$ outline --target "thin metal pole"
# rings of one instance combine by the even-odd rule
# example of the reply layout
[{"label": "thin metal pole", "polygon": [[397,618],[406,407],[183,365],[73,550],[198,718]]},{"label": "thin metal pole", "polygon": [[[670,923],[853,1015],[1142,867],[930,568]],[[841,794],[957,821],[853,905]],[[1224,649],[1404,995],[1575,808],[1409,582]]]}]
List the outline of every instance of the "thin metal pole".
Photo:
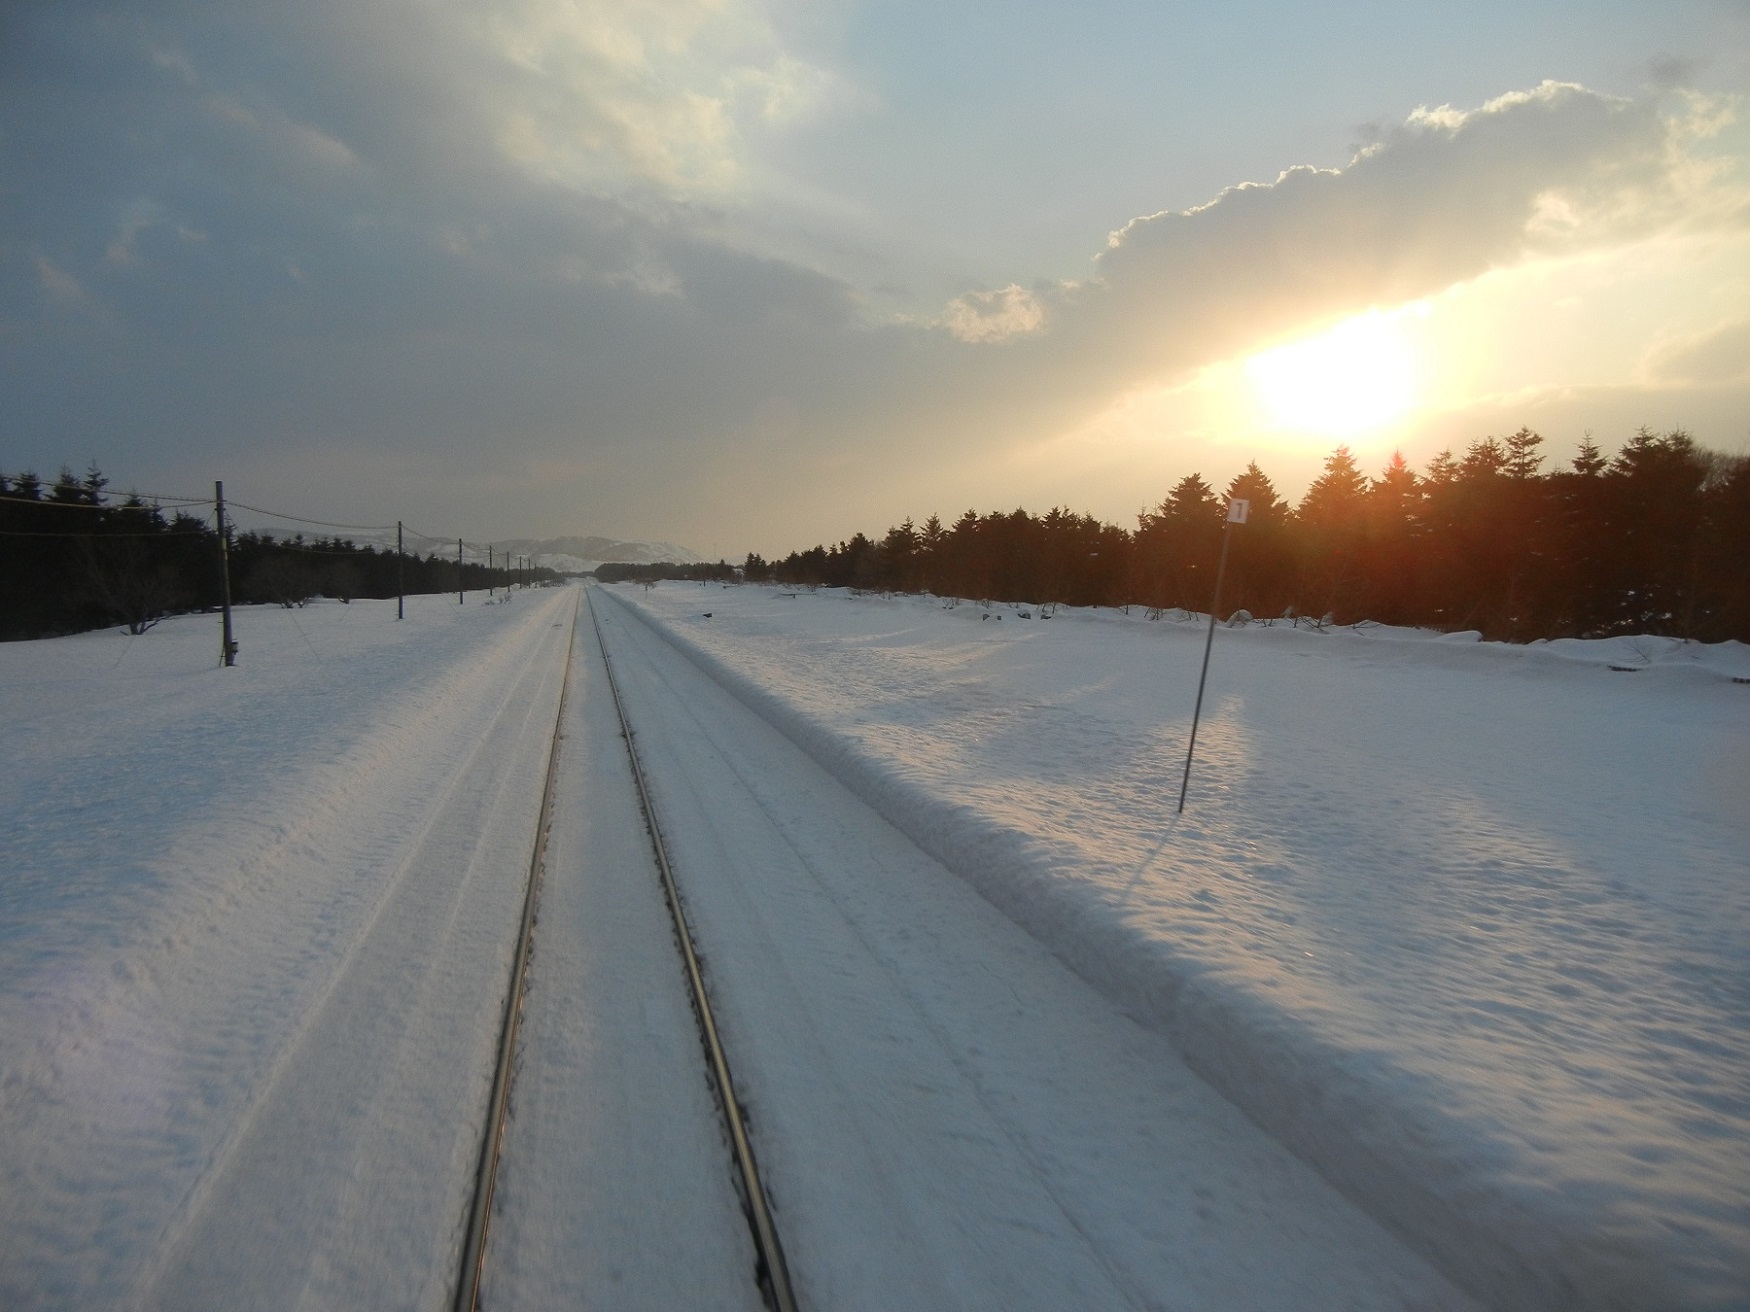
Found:
[{"label": "thin metal pole", "polygon": [[459,537],[457,549],[458,577],[458,604],[465,604],[463,573],[463,541]]},{"label": "thin metal pole", "polygon": [[397,620],[404,619],[404,601],[405,597],[404,578],[404,563],[403,528],[402,521],[397,521],[397,573],[398,605]]},{"label": "thin metal pole", "polygon": [[492,544],[489,543],[488,581],[489,587],[489,599],[495,595],[494,590],[493,565],[494,557]]},{"label": "thin metal pole", "polygon": [[226,667],[234,667],[238,648],[233,636],[228,554],[229,538],[229,529],[226,518],[222,481],[215,481],[215,501],[221,569],[222,665]]},{"label": "thin metal pole", "polygon": [[1185,805],[1197,732],[1217,618],[1222,585],[1228,553],[1232,524],[1231,520],[1224,523],[1221,549],[1198,688],[1177,811],[1182,814]]}]

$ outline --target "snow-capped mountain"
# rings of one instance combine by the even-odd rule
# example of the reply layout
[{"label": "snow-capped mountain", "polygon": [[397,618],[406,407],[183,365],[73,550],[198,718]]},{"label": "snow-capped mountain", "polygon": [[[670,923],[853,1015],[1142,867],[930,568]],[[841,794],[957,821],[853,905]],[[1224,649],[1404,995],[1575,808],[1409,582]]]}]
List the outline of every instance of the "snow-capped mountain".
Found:
[{"label": "snow-capped mountain", "polygon": [[695,552],[677,544],[665,542],[623,541],[597,536],[565,536],[541,540],[511,540],[497,544],[508,552],[531,557],[536,565],[568,573],[586,573],[607,562],[644,564],[665,563],[692,564],[704,559]]}]

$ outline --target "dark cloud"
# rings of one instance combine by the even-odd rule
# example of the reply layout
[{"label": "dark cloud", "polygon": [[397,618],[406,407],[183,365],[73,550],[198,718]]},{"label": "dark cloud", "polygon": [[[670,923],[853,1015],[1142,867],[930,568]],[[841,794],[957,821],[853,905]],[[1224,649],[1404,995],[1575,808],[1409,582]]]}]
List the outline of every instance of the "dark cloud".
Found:
[{"label": "dark cloud", "polygon": [[1708,61],[1684,56],[1661,54],[1648,61],[1648,73],[1650,85],[1659,90],[1674,90],[1692,86],[1700,74],[1707,66]]}]

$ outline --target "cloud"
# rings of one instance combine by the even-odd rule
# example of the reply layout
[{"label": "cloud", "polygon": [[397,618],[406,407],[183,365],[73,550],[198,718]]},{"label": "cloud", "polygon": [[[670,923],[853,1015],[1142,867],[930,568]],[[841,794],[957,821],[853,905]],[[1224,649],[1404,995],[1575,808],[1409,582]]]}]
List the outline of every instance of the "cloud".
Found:
[{"label": "cloud", "polygon": [[1659,234],[1742,225],[1743,190],[1729,157],[1710,158],[1704,148],[1730,108],[1691,96],[1660,100],[1624,100],[1565,84],[1547,83],[1467,110],[1444,106],[1416,110],[1338,169],[1290,168],[1271,183],[1235,185],[1200,207],[1139,217],[1112,234],[1089,280],[1034,288],[1021,303],[1014,288],[967,294],[948,306],[941,323],[962,340],[976,344],[955,376],[961,389],[984,398],[980,428],[1019,446],[1071,430],[1133,388],[1181,383],[1203,369],[1296,337],[1362,311],[1414,302],[1488,273],[1651,241]]},{"label": "cloud", "polygon": [[1142,357],[1158,342],[1162,364],[1205,362],[1300,323],[1408,301],[1535,255],[1624,240],[1683,217],[1694,180],[1686,147],[1700,129],[1691,120],[1666,117],[1655,103],[1605,96],[1577,86],[1547,82],[1535,89],[1503,96],[1474,110],[1419,109],[1340,169],[1293,168],[1271,183],[1237,185],[1200,208],[1137,218],[1112,235],[1093,286],[1064,291],[1071,324],[1110,343],[1133,339]]},{"label": "cloud", "polygon": [[[936,487],[939,469],[988,470],[990,452],[1071,431],[1133,387],[1185,374],[1317,321],[1422,295],[1490,269],[1721,210],[1733,180],[1692,149],[1705,130],[1694,100],[1626,101],[1552,84],[1468,110],[1426,109],[1387,129],[1342,170],[1291,169],[1271,183],[1236,186],[1196,209],[1151,214],[1123,225],[1078,284],[1041,284],[1025,268],[957,298],[932,320],[883,317],[873,290],[820,271],[764,201],[755,137],[804,120],[843,88],[783,44],[757,0],[510,0],[229,0],[220,25],[208,0],[126,8],[117,0],[60,0],[28,20],[35,80],[0,82],[0,167],[10,202],[0,220],[0,369],[12,423],[40,465],[94,452],[217,476],[227,468],[306,468],[312,498],[331,470],[372,470],[368,494],[415,476],[483,500],[458,532],[601,530],[685,539],[695,517],[762,543],[809,508],[828,534],[897,487]],[[484,477],[505,469],[592,471],[575,484]],[[901,258],[873,241],[881,277],[906,278]],[[849,246],[868,235],[848,221],[833,231]]]},{"label": "cloud", "polygon": [[1676,342],[1664,344],[1651,353],[1646,371],[1656,381],[1666,383],[1722,384],[1750,378],[1750,318],[1723,325],[1705,333]]},{"label": "cloud", "polygon": [[967,343],[994,342],[1040,331],[1045,323],[1044,309],[1033,294],[1016,284],[996,291],[972,292],[957,298],[949,304],[942,318],[943,326],[956,338]]},{"label": "cloud", "polygon": [[751,0],[519,0],[483,8],[473,0],[446,0],[420,21],[428,38],[422,47],[446,46],[458,102],[510,161],[540,179],[582,189],[642,185],[667,198],[732,196],[746,181],[742,134],[746,124],[773,125],[802,116],[821,96],[829,78],[783,48],[760,5]]},{"label": "cloud", "polygon": [[58,309],[66,310],[87,308],[90,297],[78,280],[45,257],[39,254],[34,261],[42,294],[49,304]]},{"label": "cloud", "polygon": [[1671,90],[1691,86],[1708,64],[1705,60],[1662,53],[1652,58],[1647,65],[1649,80],[1652,86],[1659,90]]},{"label": "cloud", "polygon": [[137,243],[140,233],[156,224],[161,217],[155,204],[149,200],[141,198],[130,202],[125,208],[114,238],[106,250],[104,258],[106,263],[113,266],[130,266],[138,263]]}]

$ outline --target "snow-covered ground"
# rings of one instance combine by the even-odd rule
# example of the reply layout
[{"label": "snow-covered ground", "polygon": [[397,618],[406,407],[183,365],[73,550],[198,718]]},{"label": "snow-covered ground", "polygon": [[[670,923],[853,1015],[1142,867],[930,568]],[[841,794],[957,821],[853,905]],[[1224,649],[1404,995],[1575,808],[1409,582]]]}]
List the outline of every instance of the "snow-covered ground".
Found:
[{"label": "snow-covered ground", "polygon": [[219,670],[217,617],[179,617],[136,639],[107,632],[0,647],[0,701],[7,732],[0,782],[4,861],[0,904],[0,1307],[434,1307],[453,1283],[560,682],[576,593],[521,594],[509,605],[412,596],[404,623],[390,601],[239,612],[240,666]]},{"label": "snow-covered ground", "polygon": [[[1196,623],[866,597],[677,585],[594,591],[703,956],[804,1307],[1425,1308],[1511,1307],[1726,1308],[1746,1300],[1750,723],[1747,652],[1636,640],[1512,649],[1416,633],[1221,630],[1188,812],[1172,811],[1203,630]],[[219,671],[214,618],[178,618],[135,640],[112,633],[0,646],[0,826],[0,1307],[434,1307],[449,1297],[577,591],[555,590],[496,605],[414,597],[401,624],[390,602],[242,612],[243,664]],[[487,1266],[487,1306],[753,1307],[752,1261],[586,606],[576,639],[546,876]]]},{"label": "snow-covered ground", "polygon": [[1188,810],[1173,811],[1204,633],[1201,622],[941,602],[671,584],[612,591],[665,629],[671,641],[1102,990],[1170,1038],[1193,1066],[1267,1129],[1473,1291],[1502,1307],[1726,1308],[1750,1305],[1750,690],[1750,650],[1635,639],[1504,647],[1461,635],[1252,626],[1218,632]]},{"label": "snow-covered ground", "polygon": [[[916,1308],[993,1312],[1197,1308],[1213,1312],[1300,1312],[1307,1307],[1465,1312],[1476,1305],[1187,1069],[1166,1038],[1136,1023],[635,617],[595,595],[705,971],[801,1306],[845,1312]],[[723,1306],[704,1292],[683,1305]]]}]

